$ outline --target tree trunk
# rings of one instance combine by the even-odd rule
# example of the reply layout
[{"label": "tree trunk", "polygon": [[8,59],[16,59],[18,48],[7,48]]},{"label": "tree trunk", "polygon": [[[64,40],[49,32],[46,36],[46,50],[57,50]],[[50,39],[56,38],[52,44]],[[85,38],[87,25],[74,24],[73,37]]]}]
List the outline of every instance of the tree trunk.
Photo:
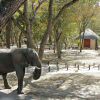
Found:
[{"label": "tree trunk", "polygon": [[27,47],[30,48],[35,48],[33,44],[32,36],[31,32],[32,33],[30,29],[30,24],[28,12],[28,1],[25,1],[24,8],[25,16],[26,28],[26,33],[27,43]]},{"label": "tree trunk", "polygon": [[10,49],[10,42],[11,34],[12,30],[11,32],[12,28],[12,21],[11,18],[6,26],[6,47]]},{"label": "tree trunk", "polygon": [[49,0],[49,4],[48,13],[49,11],[48,22],[47,29],[43,37],[42,41],[40,45],[39,55],[41,62],[42,60],[43,54],[45,46],[45,44],[49,35],[52,31],[52,8],[53,0]]},{"label": "tree trunk", "polygon": [[52,31],[53,28],[56,24],[60,16],[61,16],[65,9],[71,6],[78,1],[80,0],[73,0],[66,4],[62,7],[57,15],[52,22],[52,10],[53,0],[49,0],[49,15],[48,22],[47,29],[44,35],[41,43],[40,45],[39,56],[41,61],[43,56],[45,45],[45,44],[49,35]]},{"label": "tree trunk", "polygon": [[[11,19],[12,16],[17,10],[26,0],[4,0],[0,1],[0,32],[2,29],[8,21],[10,17]],[[3,3],[5,5],[2,5],[2,1]]]},{"label": "tree trunk", "polygon": [[[80,51],[81,53],[84,45],[84,40],[85,28],[83,29],[83,33],[82,42],[80,38]],[[81,36],[81,31],[80,34]]]},{"label": "tree trunk", "polygon": [[22,35],[22,31],[19,36],[19,42],[18,47],[21,48],[21,43]]},{"label": "tree trunk", "polygon": [[82,47],[81,38],[80,40],[80,46],[79,44],[80,48],[79,46],[80,52],[82,52]]},{"label": "tree trunk", "polygon": [[62,49],[61,44],[58,40],[56,43],[57,53],[58,58],[61,59],[61,51]]},{"label": "tree trunk", "polygon": [[27,40],[27,46],[28,48],[32,48],[36,49],[35,45],[33,43],[32,34],[32,30],[31,29],[29,17],[28,12],[28,1],[25,1],[24,8],[25,15],[26,29],[26,35],[25,33]]},{"label": "tree trunk", "polygon": [[62,47],[61,49],[60,37],[62,33],[63,32],[58,32],[58,28],[57,28],[54,33],[55,35],[55,41],[56,45],[57,53],[58,58],[61,58],[61,51]]}]

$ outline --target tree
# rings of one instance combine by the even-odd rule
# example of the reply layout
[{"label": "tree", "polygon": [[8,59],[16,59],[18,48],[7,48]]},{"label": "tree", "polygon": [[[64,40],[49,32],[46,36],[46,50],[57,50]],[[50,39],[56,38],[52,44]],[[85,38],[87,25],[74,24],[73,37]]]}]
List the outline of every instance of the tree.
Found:
[{"label": "tree", "polygon": [[83,44],[84,40],[83,42],[84,38],[84,33],[86,28],[89,24],[91,20],[91,19],[94,15],[95,9],[94,11],[95,7],[94,9],[94,4],[95,4],[97,0],[89,1],[91,0],[81,0],[79,4],[75,5],[73,9],[74,9],[74,12],[76,12],[75,15],[76,20],[79,32],[79,36],[83,31],[83,36],[82,41],[80,38],[80,51],[81,53],[83,46]]},{"label": "tree", "polygon": [[27,47],[30,48],[35,48],[33,44],[33,40],[31,36],[32,35],[31,32],[30,26],[31,28],[30,24],[28,12],[28,1],[25,1],[24,8],[25,21],[26,25],[26,33],[25,33],[27,40]]},{"label": "tree", "polygon": [[[35,15],[39,8],[46,0],[41,0],[43,1],[38,0],[38,4],[37,2],[38,6],[37,5],[34,11],[33,9],[35,0],[33,3],[32,1],[32,6],[31,13],[32,13],[31,15],[28,11],[29,10],[28,7],[28,2],[30,1],[26,1],[24,7],[24,12],[23,14],[19,9],[18,12],[23,18],[23,19],[25,22],[23,26],[27,25],[26,26],[26,29],[23,28],[18,21],[16,21],[13,17],[13,21],[15,24],[15,26],[16,24],[21,31],[22,32],[23,32],[27,39],[27,47],[37,49],[36,46],[35,47],[32,37],[33,39],[32,34],[32,26],[35,16]],[[30,18],[29,15],[29,13],[30,14]],[[23,15],[24,14],[24,17]]]},{"label": "tree", "polygon": [[42,41],[40,45],[39,56],[42,61],[42,59],[43,55],[45,46],[45,44],[49,35],[52,31],[52,30],[56,24],[59,18],[63,13],[65,9],[71,6],[78,1],[80,0],[73,0],[69,2],[68,2],[60,9],[58,13],[54,19],[52,19],[52,9],[53,1],[50,0],[49,2],[49,6],[48,10],[49,14],[48,19],[48,23],[47,28],[43,37]]},{"label": "tree", "polygon": [[7,24],[6,27],[6,47],[9,48],[10,48],[10,42],[12,29],[12,20],[10,19]]},{"label": "tree", "polygon": [[2,29],[2,27],[4,27],[8,21],[10,17],[11,19],[12,16],[18,9],[26,0],[2,0],[0,3],[0,32]]}]

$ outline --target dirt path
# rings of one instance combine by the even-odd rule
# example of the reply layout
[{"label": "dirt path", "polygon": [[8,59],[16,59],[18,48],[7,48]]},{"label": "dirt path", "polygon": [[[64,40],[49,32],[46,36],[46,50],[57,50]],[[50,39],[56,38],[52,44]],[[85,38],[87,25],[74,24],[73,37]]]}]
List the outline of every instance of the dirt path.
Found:
[{"label": "dirt path", "polygon": [[[57,73],[49,73],[41,77],[39,80],[30,82],[23,90],[25,94],[21,95],[17,95],[15,90],[16,86],[13,86],[11,90],[6,90],[1,88],[2,86],[0,88],[0,100],[100,100],[100,72],[96,73],[64,73],[59,72]],[[15,83],[16,85],[16,82]]]},{"label": "dirt path", "polygon": [[[56,72],[47,73],[42,75],[40,79],[36,81],[31,81],[31,78],[27,78],[28,76],[27,74],[24,81],[24,85],[23,92],[26,94],[21,95],[17,95],[16,91],[15,90],[17,87],[17,79],[14,73],[8,75],[8,79],[9,83],[12,87],[10,90],[3,89],[3,82],[1,76],[0,77],[0,100],[100,100],[100,71],[99,71],[96,66],[96,69],[87,70],[83,72],[83,69],[78,71],[73,70],[71,73],[70,69],[68,73],[68,71],[61,71],[64,69],[60,69],[60,71]],[[63,57],[61,60],[61,63],[69,62],[71,65],[76,62],[89,64],[93,65],[93,63],[95,63],[99,65],[100,63],[99,58],[100,60],[100,51],[86,50],[81,53],[74,51],[69,50],[62,53]],[[46,60],[51,59],[54,63],[56,60],[55,56],[53,53],[47,52],[46,56],[45,57]]]}]

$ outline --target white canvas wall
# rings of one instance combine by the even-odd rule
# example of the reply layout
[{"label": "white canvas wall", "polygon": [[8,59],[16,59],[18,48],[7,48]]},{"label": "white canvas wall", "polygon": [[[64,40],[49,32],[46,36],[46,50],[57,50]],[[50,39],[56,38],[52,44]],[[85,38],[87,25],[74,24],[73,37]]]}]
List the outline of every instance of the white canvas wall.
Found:
[{"label": "white canvas wall", "polygon": [[90,39],[90,49],[95,49],[96,47],[96,40],[94,39]]}]

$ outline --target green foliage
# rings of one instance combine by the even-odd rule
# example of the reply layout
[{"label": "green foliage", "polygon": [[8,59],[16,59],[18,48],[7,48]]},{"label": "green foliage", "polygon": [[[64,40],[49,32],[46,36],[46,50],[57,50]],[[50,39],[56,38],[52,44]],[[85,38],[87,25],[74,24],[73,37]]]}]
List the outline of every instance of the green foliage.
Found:
[{"label": "green foliage", "polygon": [[[83,19],[88,19],[89,21],[87,26],[85,27],[89,27],[92,28],[95,32],[97,28],[99,29],[99,27],[96,26],[100,26],[100,22],[99,17],[100,19],[100,13],[97,18],[97,14],[91,18],[90,18],[92,13],[94,13],[95,7],[94,9],[94,4],[95,4],[97,0],[80,0],[80,1],[75,4],[75,5],[68,8],[64,11],[62,15],[57,22],[56,27],[55,25],[55,29],[58,29],[59,32],[62,32],[62,34],[59,41],[63,43],[66,42],[69,44],[70,44],[70,41],[73,45],[75,42],[75,38],[78,34],[79,35],[81,29],[82,31],[82,27]],[[32,35],[34,42],[35,40],[40,42],[44,34],[47,27],[48,17],[48,0],[47,1],[43,3],[36,13],[35,16],[35,18],[32,23]],[[53,3],[53,20],[63,5],[67,3],[72,0],[54,0]],[[30,18],[31,20],[33,13],[38,5],[39,5],[38,0],[28,0],[29,4],[28,2],[28,10]],[[24,19],[17,11],[14,16],[14,17],[21,25],[21,26],[25,28],[25,26],[26,28]],[[23,10],[23,5],[20,9],[22,13],[24,13]],[[54,40],[54,34],[52,36],[52,40]],[[20,33],[20,31],[21,30],[17,29],[18,33]],[[99,19],[99,23],[98,21]],[[53,33],[55,32],[51,32]],[[99,34],[99,31],[98,32]]]}]

